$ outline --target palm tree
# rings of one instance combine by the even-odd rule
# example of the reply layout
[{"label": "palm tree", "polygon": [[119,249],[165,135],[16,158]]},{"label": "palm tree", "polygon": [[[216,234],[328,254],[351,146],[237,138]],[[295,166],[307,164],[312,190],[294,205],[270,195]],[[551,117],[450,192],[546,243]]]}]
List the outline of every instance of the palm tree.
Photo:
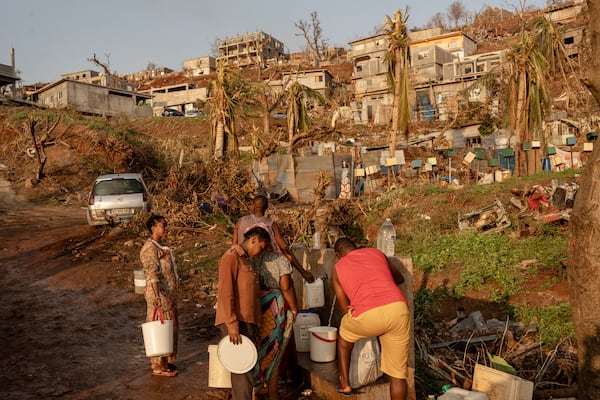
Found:
[{"label": "palm tree", "polygon": [[292,80],[287,86],[285,90],[286,109],[287,115],[288,137],[288,153],[292,154],[296,143],[308,134],[309,120],[308,111],[306,107],[306,99],[314,99],[323,104],[328,103],[327,99],[319,92],[307,86],[300,83],[296,80]]},{"label": "palm tree", "polygon": [[570,93],[572,85],[581,86],[579,80],[569,80],[567,74],[574,74],[574,69],[569,59],[564,45],[563,30],[558,28],[552,21],[544,17],[538,17],[531,22],[536,33],[536,44],[548,62],[549,69],[548,73],[554,76],[560,73],[567,93],[571,99]]},{"label": "palm tree", "polygon": [[407,10],[403,13],[398,10],[394,13],[394,20],[386,15],[386,21],[384,25],[384,32],[386,33],[388,41],[388,51],[386,54],[386,62],[388,66],[388,78],[393,91],[392,131],[390,137],[390,144],[389,148],[391,156],[393,156],[396,146],[397,137],[401,132],[407,140],[409,134],[408,127],[410,114],[408,93],[409,85],[409,67],[410,61],[408,40],[407,23],[408,17]]},{"label": "palm tree", "polygon": [[542,137],[543,123],[544,116],[549,108],[550,100],[546,78],[548,63],[542,50],[529,32],[522,30],[519,41],[513,43],[506,57],[508,71],[508,86],[507,109],[509,126],[517,136],[517,175],[521,176],[524,159],[521,144],[532,140],[533,137]]},{"label": "palm tree", "polygon": [[238,149],[238,142],[236,132],[235,110],[240,98],[243,96],[243,83],[234,70],[226,66],[223,62],[219,62],[217,68],[215,80],[211,82],[211,96],[207,102],[209,109],[209,114],[211,133],[211,146],[213,146],[213,155],[215,159],[223,158],[225,154],[229,154],[233,156],[239,156]]}]

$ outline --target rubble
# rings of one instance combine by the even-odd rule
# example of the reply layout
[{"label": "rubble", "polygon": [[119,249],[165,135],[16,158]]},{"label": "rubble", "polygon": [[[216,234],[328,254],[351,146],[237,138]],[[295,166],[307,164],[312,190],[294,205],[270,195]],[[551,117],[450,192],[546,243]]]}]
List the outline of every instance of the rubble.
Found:
[{"label": "rubble", "polygon": [[473,228],[482,233],[488,233],[501,231],[512,225],[503,205],[497,198],[494,203],[490,205],[459,217],[458,226],[460,230],[465,230]]},{"label": "rubble", "polygon": [[[486,320],[481,312],[476,310],[467,315],[459,310],[459,317],[445,323],[440,323],[431,330],[418,336],[417,345],[430,368],[451,385],[466,389],[487,392],[483,388],[491,385],[515,385],[527,388],[527,392],[533,392],[536,399],[548,399],[567,394],[576,393],[577,361],[576,351],[566,343],[562,343],[550,351],[543,349],[542,343],[534,340],[535,327],[526,327],[522,324],[508,320],[502,321],[495,319]],[[480,370],[479,379],[476,375],[476,370]],[[482,379],[482,369],[486,375]],[[499,397],[489,397],[495,399]]]}]

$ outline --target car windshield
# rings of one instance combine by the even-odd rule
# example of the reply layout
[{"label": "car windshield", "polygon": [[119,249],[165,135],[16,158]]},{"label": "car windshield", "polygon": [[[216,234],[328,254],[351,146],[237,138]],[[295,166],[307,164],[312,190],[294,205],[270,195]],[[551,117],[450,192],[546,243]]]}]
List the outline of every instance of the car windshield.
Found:
[{"label": "car windshield", "polygon": [[144,189],[140,181],[133,179],[118,179],[114,180],[101,181],[96,184],[94,188],[94,195],[113,195],[124,194],[143,193]]}]

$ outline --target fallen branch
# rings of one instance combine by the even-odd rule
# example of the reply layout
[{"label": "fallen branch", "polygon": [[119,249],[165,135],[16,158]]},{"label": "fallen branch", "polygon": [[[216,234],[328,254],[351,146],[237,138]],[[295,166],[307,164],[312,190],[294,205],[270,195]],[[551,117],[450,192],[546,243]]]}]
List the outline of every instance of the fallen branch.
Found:
[{"label": "fallen branch", "polygon": [[505,354],[504,358],[507,362],[513,360],[526,354],[537,349],[541,348],[542,344],[542,342],[535,342],[525,345],[521,345],[516,351],[509,353]]},{"label": "fallen branch", "polygon": [[429,355],[429,367],[437,372],[453,384],[457,385],[461,387],[465,387],[465,383],[469,388],[471,385],[470,380],[455,369],[442,360],[434,356]]}]

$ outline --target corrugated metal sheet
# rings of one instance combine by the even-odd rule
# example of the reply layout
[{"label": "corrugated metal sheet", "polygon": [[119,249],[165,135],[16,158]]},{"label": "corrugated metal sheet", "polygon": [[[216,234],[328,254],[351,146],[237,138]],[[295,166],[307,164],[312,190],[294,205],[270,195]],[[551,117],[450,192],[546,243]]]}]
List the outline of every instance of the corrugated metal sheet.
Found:
[{"label": "corrugated metal sheet", "polygon": [[292,157],[288,155],[274,155],[253,164],[253,171],[257,178],[269,193],[280,192],[283,188],[287,189],[293,200],[302,203],[309,203],[314,201],[314,190],[319,178],[320,171],[325,171],[330,181],[325,194],[325,199],[332,200],[338,196],[341,182],[342,170],[342,160],[347,162],[350,170],[351,161],[352,157],[350,153],[334,153],[322,156]]}]

